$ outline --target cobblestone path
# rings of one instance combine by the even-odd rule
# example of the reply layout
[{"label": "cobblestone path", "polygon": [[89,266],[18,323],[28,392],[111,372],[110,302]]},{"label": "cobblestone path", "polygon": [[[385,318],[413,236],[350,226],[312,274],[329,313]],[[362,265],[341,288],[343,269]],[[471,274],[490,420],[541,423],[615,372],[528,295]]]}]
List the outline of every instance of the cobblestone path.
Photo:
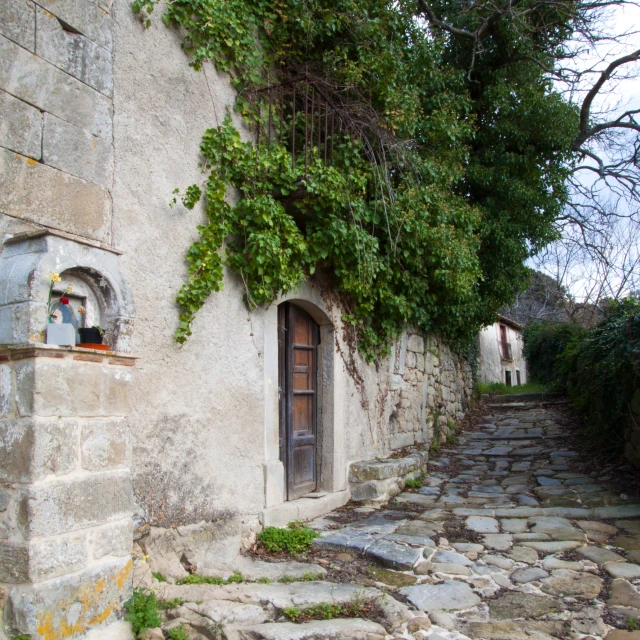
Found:
[{"label": "cobblestone path", "polygon": [[[168,586],[167,596],[203,601],[203,605],[185,605],[173,614],[174,620],[202,615],[205,604],[225,600],[225,607],[245,607],[244,615],[224,619],[228,638],[308,639],[359,638],[370,640],[397,638],[431,639],[546,640],[553,638],[640,639],[640,603],[640,504],[614,493],[592,476],[578,470],[577,452],[572,451],[558,411],[552,406],[533,402],[489,405],[480,430],[460,434],[457,446],[429,464],[429,474],[418,491],[405,491],[384,508],[357,508],[325,517],[312,523],[322,534],[314,542],[316,561],[329,570],[325,580],[284,584],[244,584],[205,588]],[[284,620],[281,613],[288,605],[303,609],[318,603],[346,603],[377,599],[380,606],[375,620],[339,619],[296,623]],[[368,562],[367,579],[338,584],[330,582],[333,568]]]}]

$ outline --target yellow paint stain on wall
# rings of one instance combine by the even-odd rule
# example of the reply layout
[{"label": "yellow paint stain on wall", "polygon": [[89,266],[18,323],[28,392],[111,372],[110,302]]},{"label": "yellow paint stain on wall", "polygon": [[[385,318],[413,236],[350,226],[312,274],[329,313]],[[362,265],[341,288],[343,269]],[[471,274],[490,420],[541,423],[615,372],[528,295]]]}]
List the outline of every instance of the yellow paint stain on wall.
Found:
[{"label": "yellow paint stain on wall", "polygon": [[126,582],[130,576],[133,568],[133,561],[129,560],[125,566],[118,572],[115,579],[117,587],[120,589],[124,588]]},{"label": "yellow paint stain on wall", "polygon": [[74,635],[80,633],[86,629],[86,625],[83,621],[83,618],[80,618],[76,623],[72,624],[67,623],[67,621],[63,619],[60,624],[60,635],[55,638],[55,640],[61,639],[70,638]]},{"label": "yellow paint stain on wall", "polygon": [[102,613],[95,616],[89,620],[88,625],[89,626],[100,624],[107,620],[111,615],[114,612],[115,606],[111,605],[105,609]]},{"label": "yellow paint stain on wall", "polygon": [[56,634],[54,622],[54,617],[53,613],[49,612],[45,614],[45,615],[40,626],[37,628],[37,632],[42,635],[44,640],[56,640]]},{"label": "yellow paint stain on wall", "polygon": [[[108,586],[107,579],[101,578],[94,583],[90,581],[83,584],[77,591],[73,597],[59,603],[56,611],[48,611],[43,614],[37,628],[37,632],[42,640],[66,640],[86,631],[89,627],[102,624],[110,618],[119,607],[117,602],[104,602],[105,608],[99,607],[104,596],[100,596],[106,591]],[[108,576],[108,581],[116,584],[119,589],[123,589],[133,570],[133,563],[131,559],[122,569]],[[82,609],[74,622],[69,621],[67,617],[69,611],[80,603]],[[90,614],[96,610],[100,612],[89,618]]]}]

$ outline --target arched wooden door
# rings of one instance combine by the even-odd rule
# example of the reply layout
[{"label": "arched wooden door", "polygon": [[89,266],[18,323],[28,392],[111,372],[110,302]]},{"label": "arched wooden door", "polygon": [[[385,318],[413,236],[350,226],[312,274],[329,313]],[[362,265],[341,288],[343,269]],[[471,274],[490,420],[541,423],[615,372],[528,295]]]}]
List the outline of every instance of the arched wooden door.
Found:
[{"label": "arched wooden door", "polygon": [[287,499],[292,500],[314,491],[316,486],[317,416],[317,356],[319,337],[319,326],[307,312],[291,303],[283,303],[279,308],[279,377],[280,399],[280,455],[285,468],[287,491]]}]

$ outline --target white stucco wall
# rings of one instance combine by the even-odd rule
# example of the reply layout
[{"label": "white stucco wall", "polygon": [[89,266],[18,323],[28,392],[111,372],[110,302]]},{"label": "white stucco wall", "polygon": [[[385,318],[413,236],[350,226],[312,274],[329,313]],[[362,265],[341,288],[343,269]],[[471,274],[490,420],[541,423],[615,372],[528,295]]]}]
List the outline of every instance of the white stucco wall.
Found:
[{"label": "white stucco wall", "polygon": [[480,345],[480,362],[478,372],[480,381],[487,383],[496,382],[505,383],[505,372],[510,370],[513,387],[517,385],[516,371],[520,371],[521,384],[525,384],[527,380],[526,362],[523,355],[523,344],[521,331],[503,322],[507,332],[507,338],[511,345],[512,361],[501,358],[500,343],[500,322],[495,323],[482,329],[479,335]]},{"label": "white stucco wall", "polygon": [[115,27],[114,88],[114,140],[115,154],[113,243],[123,251],[123,271],[133,291],[137,315],[133,349],[143,357],[132,389],[130,425],[134,440],[134,483],[136,494],[155,523],[166,525],[178,521],[195,521],[236,513],[255,513],[262,507],[263,403],[261,336],[262,324],[259,312],[250,324],[237,278],[226,278],[224,294],[211,297],[194,322],[194,336],[182,347],[173,341],[177,312],[174,300],[186,275],[185,252],[197,235],[196,227],[204,218],[200,207],[188,212],[182,207],[169,208],[172,190],[203,180],[197,166],[200,140],[206,128],[218,125],[226,107],[235,99],[228,83],[210,67],[198,74],[187,66],[189,61],[180,48],[179,36],[160,21],[162,6],[157,7],[147,31],[132,13],[129,0],[114,2]]},{"label": "white stucco wall", "polygon": [[[121,251],[120,265],[136,307],[131,351],[140,357],[131,381],[129,426],[133,445],[132,466],[134,488],[142,519],[151,525],[168,526],[241,515],[249,522],[279,497],[266,486],[278,474],[277,306],[249,313],[243,302],[242,281],[227,272],[222,293],[213,293],[193,322],[193,334],[183,347],[172,341],[179,314],[174,300],[186,276],[185,253],[197,236],[196,226],[204,220],[201,206],[187,212],[181,205],[169,208],[173,190],[203,181],[198,167],[200,138],[207,128],[219,125],[235,98],[228,80],[208,64],[202,72],[194,72],[180,46],[179,34],[161,23],[162,5],[157,6],[147,30],[132,12],[130,0],[115,0],[112,6],[114,55],[113,118],[113,180],[106,196],[111,208],[101,231],[106,242]],[[334,436],[325,461],[332,476],[321,483],[330,491],[346,490],[349,463],[382,455],[407,444],[427,444],[433,432],[428,416],[437,414],[444,434],[448,420],[459,418],[470,394],[469,373],[447,349],[435,340],[430,353],[407,347],[407,337],[393,349],[393,356],[370,366],[345,343],[340,310],[318,278],[284,297],[309,302],[334,330],[325,336],[333,351],[330,374],[332,381],[330,416]],[[38,224],[0,213],[0,234],[36,229]],[[82,234],[72,210],[60,224],[61,230]],[[246,139],[251,136],[234,113],[234,120]]]}]

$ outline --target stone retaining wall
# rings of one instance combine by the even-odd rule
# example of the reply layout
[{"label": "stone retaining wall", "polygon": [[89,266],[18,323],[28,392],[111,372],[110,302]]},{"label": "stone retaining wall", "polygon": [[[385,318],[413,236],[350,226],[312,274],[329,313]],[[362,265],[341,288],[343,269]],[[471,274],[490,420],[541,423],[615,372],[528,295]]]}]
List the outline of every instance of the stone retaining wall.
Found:
[{"label": "stone retaining wall", "polygon": [[425,340],[422,336],[412,333],[405,333],[394,349],[390,387],[390,403],[392,408],[389,423],[390,448],[395,449],[419,445],[430,445],[434,438],[444,441],[452,428],[464,415],[471,402],[473,390],[473,377],[469,363],[455,354],[438,338],[430,337]]},{"label": "stone retaining wall", "polygon": [[449,434],[454,430],[470,405],[473,391],[473,378],[471,368],[468,362],[455,354],[440,340],[434,337],[425,338],[413,332],[406,332],[394,346],[392,355],[389,388],[389,398],[390,410],[386,436],[389,450],[415,449],[404,457],[358,461],[350,464],[349,481],[351,497],[355,501],[384,502],[401,492],[407,479],[417,477],[426,470],[429,448],[435,442],[444,442]]},{"label": "stone retaining wall", "polygon": [[401,492],[409,478],[416,478],[427,471],[428,451],[424,451],[417,451],[403,458],[397,458],[377,459],[352,463],[350,467],[349,478],[351,497],[353,501],[385,502]]}]

